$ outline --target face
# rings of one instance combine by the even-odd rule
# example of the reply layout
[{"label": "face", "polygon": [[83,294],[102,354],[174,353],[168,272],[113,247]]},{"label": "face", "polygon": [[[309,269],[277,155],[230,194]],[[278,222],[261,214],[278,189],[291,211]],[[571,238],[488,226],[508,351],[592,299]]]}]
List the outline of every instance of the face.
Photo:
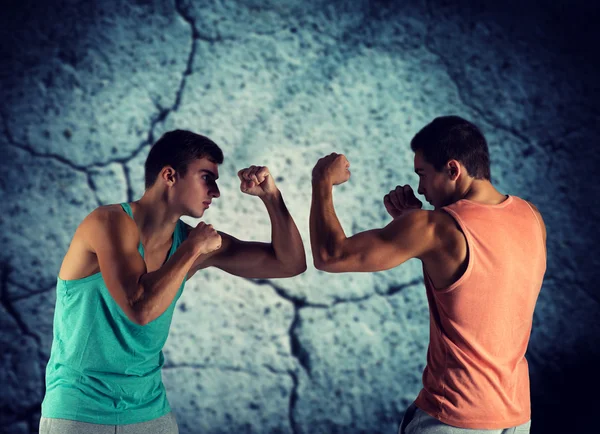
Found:
[{"label": "face", "polygon": [[415,171],[419,177],[419,182],[418,193],[424,196],[427,201],[437,209],[448,205],[453,202],[453,196],[456,182],[451,179],[450,171],[445,168],[440,172],[436,171],[433,165],[427,162],[423,156],[421,151],[416,151],[414,159],[414,167]]},{"label": "face", "polygon": [[216,181],[218,178],[218,164],[212,162],[206,158],[202,158],[194,161],[188,165],[186,174],[182,177],[177,175],[177,180],[173,186],[174,201],[182,208],[182,214],[197,218],[202,217],[206,209],[208,209],[213,199],[218,198],[220,194]]}]

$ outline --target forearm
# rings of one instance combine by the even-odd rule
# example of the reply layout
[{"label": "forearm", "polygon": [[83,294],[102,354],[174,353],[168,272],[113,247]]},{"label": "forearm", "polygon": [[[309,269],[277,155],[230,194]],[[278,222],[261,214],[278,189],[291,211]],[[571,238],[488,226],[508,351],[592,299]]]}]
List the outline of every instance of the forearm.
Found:
[{"label": "forearm", "polygon": [[131,304],[140,324],[144,325],[156,319],[166,311],[175,297],[183,281],[199,256],[197,250],[193,246],[191,242],[184,241],[176,251],[162,267],[155,271],[143,274],[139,280],[139,290],[137,295]]},{"label": "forearm", "polygon": [[320,181],[313,181],[311,210],[310,213],[310,227],[311,247],[315,264],[318,269],[320,265],[327,262],[330,258],[339,256],[341,252],[342,244],[346,236],[334,210],[333,201],[332,184]]},{"label": "forearm", "polygon": [[293,274],[300,274],[306,270],[306,260],[303,242],[297,227],[283,200],[281,193],[278,190],[277,193],[271,196],[262,199],[267,209],[270,218],[272,230],[272,246],[276,257],[278,261],[284,269],[288,269]]}]

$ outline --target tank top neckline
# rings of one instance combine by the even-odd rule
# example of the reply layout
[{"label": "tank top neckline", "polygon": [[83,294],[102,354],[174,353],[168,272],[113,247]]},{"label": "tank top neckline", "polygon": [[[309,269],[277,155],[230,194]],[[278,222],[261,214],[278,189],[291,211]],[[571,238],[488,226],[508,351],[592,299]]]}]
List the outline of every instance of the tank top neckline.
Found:
[{"label": "tank top neckline", "polygon": [[[502,202],[498,204],[486,204],[470,200],[471,199],[461,199],[454,203],[464,202],[481,207],[494,209],[495,208],[503,208],[507,206],[511,203],[513,202],[513,197],[515,196],[509,195],[505,195],[506,199]],[[447,206],[451,206],[454,204],[451,204]]]},{"label": "tank top neckline", "polygon": [[[172,256],[176,248],[176,241],[180,227],[179,221],[175,227],[174,231],[172,235],[172,243],[167,256],[163,264]],[[133,221],[134,219],[132,209],[130,204],[126,202],[120,204],[122,208]],[[143,259],[145,257],[145,250],[140,238],[139,246],[138,244],[138,250]]]}]

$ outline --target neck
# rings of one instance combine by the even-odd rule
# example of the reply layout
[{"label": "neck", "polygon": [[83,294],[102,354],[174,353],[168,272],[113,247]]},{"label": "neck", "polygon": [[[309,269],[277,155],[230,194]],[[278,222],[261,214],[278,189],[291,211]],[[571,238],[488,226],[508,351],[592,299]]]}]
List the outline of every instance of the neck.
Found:
[{"label": "neck", "polygon": [[155,246],[161,246],[170,241],[178,221],[181,216],[169,208],[166,193],[149,188],[139,200],[131,203],[134,218],[139,229],[142,243],[146,249],[150,249]]},{"label": "neck", "polygon": [[487,204],[498,204],[506,200],[506,196],[497,191],[489,180],[471,179],[466,183],[458,188],[456,196],[456,201],[463,199],[467,199],[476,202]]}]

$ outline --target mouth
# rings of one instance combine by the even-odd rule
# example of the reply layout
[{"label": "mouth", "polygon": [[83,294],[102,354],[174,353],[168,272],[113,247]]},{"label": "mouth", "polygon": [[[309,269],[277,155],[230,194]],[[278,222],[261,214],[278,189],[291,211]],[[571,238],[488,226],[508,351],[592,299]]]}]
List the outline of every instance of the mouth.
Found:
[{"label": "mouth", "polygon": [[207,210],[210,206],[211,202],[203,202],[203,204]]}]

